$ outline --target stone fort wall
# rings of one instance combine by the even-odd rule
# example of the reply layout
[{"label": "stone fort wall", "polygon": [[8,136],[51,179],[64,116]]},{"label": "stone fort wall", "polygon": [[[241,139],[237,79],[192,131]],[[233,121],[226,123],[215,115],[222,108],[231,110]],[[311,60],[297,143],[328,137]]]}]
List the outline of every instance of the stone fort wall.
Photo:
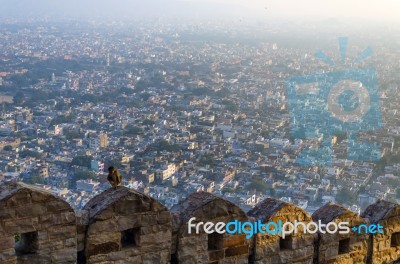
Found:
[{"label": "stone fort wall", "polygon": [[[311,264],[315,263],[338,264],[351,264],[364,263],[379,264],[400,263],[400,205],[384,201],[379,201],[369,206],[362,215],[358,215],[337,204],[327,204],[319,209],[312,215],[297,207],[279,200],[269,198],[260,203],[246,214],[235,204],[206,192],[194,193],[170,210],[151,197],[127,188],[110,189],[93,198],[81,211],[75,212],[67,203],[41,188],[21,183],[8,183],[0,186],[0,264],[84,263],[97,264],[115,263],[176,264],[204,263],[211,264],[242,264],[247,263],[264,264]],[[237,220],[243,222],[260,222],[297,221],[304,223],[319,222],[324,223],[344,221],[355,227],[364,224],[379,224],[383,226],[384,234],[331,234],[327,233],[305,234],[301,232],[289,236],[283,239],[278,235],[258,234],[249,239],[243,234],[188,234],[188,222],[193,216],[197,219],[192,223],[205,222],[227,222]]]}]

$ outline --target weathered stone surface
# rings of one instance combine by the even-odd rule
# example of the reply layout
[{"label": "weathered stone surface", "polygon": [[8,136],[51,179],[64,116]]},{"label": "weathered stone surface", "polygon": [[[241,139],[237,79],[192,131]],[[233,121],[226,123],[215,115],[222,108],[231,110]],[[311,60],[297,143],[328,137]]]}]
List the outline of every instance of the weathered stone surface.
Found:
[{"label": "weathered stone surface", "polygon": [[[302,227],[300,227],[297,233],[285,238],[281,240],[279,235],[262,234],[258,233],[255,237],[255,243],[254,247],[255,255],[255,259],[257,263],[292,263],[300,261],[308,261],[313,259],[314,254],[313,247],[314,237],[310,234],[304,234]],[[260,220],[265,224],[269,222],[279,223],[279,221],[286,222],[300,222],[307,224],[312,221],[311,217],[302,209],[290,204],[277,200],[271,198],[267,198],[247,213],[248,215],[256,219]]]},{"label": "weathered stone surface", "polygon": [[15,244],[14,237],[12,236],[8,237],[6,237],[0,238],[0,251],[11,249],[13,249]]},{"label": "weathered stone surface", "polygon": [[[318,257],[319,263],[330,263],[334,264],[345,263],[365,263],[368,252],[368,235],[359,234],[355,234],[351,232],[348,234],[341,234],[337,233],[335,234],[323,233],[319,234],[319,242],[318,240],[319,248]],[[329,203],[318,209],[313,215],[313,220],[317,222],[320,221],[324,224],[328,224],[330,222],[349,222],[350,226],[356,226],[367,223],[367,221],[353,212],[339,205],[333,203]],[[340,241],[348,241],[348,250],[345,252],[339,252]]]},{"label": "weathered stone surface", "polygon": [[385,201],[380,200],[373,204],[367,207],[365,211],[362,216],[368,219],[371,223],[383,225],[383,234],[375,235],[370,237],[373,247],[371,257],[371,262],[375,264],[379,263],[386,264],[392,263],[396,261],[400,260],[400,244],[396,244],[396,237],[395,233],[400,232],[400,205]]},{"label": "weathered stone surface", "polygon": [[[147,196],[123,187],[109,190],[91,200],[83,210],[75,212],[64,202],[43,189],[25,184],[13,183],[0,186],[0,264],[17,264],[77,263],[77,252],[83,253],[87,263],[100,264],[151,263],[170,264],[172,252],[179,263],[232,264],[257,263],[288,264],[360,264],[364,263],[381,264],[400,264],[400,205],[382,201],[368,207],[362,217],[338,205],[329,204],[317,210],[311,219],[309,215],[299,208],[278,200],[267,199],[250,211],[248,216],[234,204],[208,193],[200,193],[194,194],[177,206],[170,212],[155,200]],[[188,234],[187,221],[192,217],[196,217],[196,222],[228,222],[234,220],[254,222],[260,220],[267,222],[290,221],[301,221],[307,223],[311,221],[332,222],[349,222],[351,227],[366,223],[374,223],[384,226],[384,234],[377,234],[370,236],[363,234],[330,234],[308,235],[300,232],[289,236],[288,241],[282,241],[278,235],[268,235],[258,234],[249,240],[243,234],[231,235],[227,234],[212,237],[202,231],[198,234]],[[16,248],[14,237],[15,233],[25,235],[22,241],[30,241],[28,248],[36,251],[28,255],[15,253],[24,245],[20,242]],[[342,252],[338,251],[342,242]]]},{"label": "weathered stone surface", "polygon": [[225,249],[225,257],[227,258],[235,256],[244,255],[248,255],[249,250],[249,246],[247,245],[240,245],[242,246],[229,247]]},{"label": "weathered stone surface", "polygon": [[120,244],[121,243],[113,241],[115,242],[107,242],[100,244],[91,244],[87,245],[87,247],[86,256],[90,257],[94,255],[101,255],[115,252],[120,250]]},{"label": "weathered stone surface", "polygon": [[[0,209],[0,263],[15,263],[22,264],[27,263],[31,264],[40,263],[76,263],[77,248],[76,241],[76,231],[75,214],[71,207],[65,202],[44,189],[22,183],[10,183],[0,186],[0,202],[3,206]],[[20,235],[20,242],[15,244],[14,237],[15,233]],[[30,251],[30,255],[25,253]],[[17,256],[16,249],[19,253]]]},{"label": "weathered stone surface", "polygon": [[[234,261],[240,255],[245,255],[248,259],[249,246],[250,242],[246,239],[244,235],[223,235],[218,239],[221,241],[213,241],[219,245],[209,249],[208,242],[209,237],[201,228],[201,233],[196,235],[188,234],[188,228],[187,223],[191,217],[196,217],[196,222],[227,222],[236,220],[244,222],[249,220],[240,208],[233,204],[209,193],[201,192],[192,194],[188,198],[172,208],[172,212],[177,223],[174,227],[174,237],[178,238],[176,251],[180,263],[212,263],[215,261]],[[204,256],[200,258],[192,257],[194,256]],[[224,254],[228,251],[228,255]]]},{"label": "weathered stone surface", "polygon": [[100,263],[106,261],[113,263],[120,263],[129,259],[136,260],[140,259],[141,263],[168,263],[170,258],[172,230],[172,219],[171,215],[166,208],[153,199],[142,194],[124,187],[119,187],[121,188],[108,190],[94,198],[83,208],[89,212],[89,218],[85,246],[88,263]]},{"label": "weathered stone surface", "polygon": [[61,263],[59,264],[66,263],[76,263],[77,255],[76,249],[72,247],[72,248],[66,250],[62,250],[53,252],[52,251],[51,258],[52,263]]}]

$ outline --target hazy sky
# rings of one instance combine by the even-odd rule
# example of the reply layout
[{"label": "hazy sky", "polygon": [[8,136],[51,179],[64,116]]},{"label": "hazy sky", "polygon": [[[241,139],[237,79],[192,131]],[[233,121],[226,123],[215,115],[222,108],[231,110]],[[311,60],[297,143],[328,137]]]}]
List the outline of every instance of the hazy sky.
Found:
[{"label": "hazy sky", "polygon": [[[286,16],[305,17],[309,16],[322,17],[338,17],[361,18],[367,18],[372,20],[377,19],[387,19],[400,20],[400,0],[214,0],[219,2],[230,3],[235,2],[236,4],[244,6],[248,8],[255,9],[263,8],[267,7],[271,14],[276,15],[283,14]],[[206,0],[192,0],[195,1],[208,1]]]},{"label": "hazy sky", "polygon": [[400,0],[0,0],[1,11],[0,16],[48,16],[57,16],[64,15],[68,17],[90,16],[94,15],[99,16],[111,16],[115,17],[124,16],[185,16],[189,17],[193,15],[202,16],[246,16],[251,15],[255,17],[264,16],[272,17],[293,18],[361,18],[373,21],[378,20],[390,20],[400,22]]}]

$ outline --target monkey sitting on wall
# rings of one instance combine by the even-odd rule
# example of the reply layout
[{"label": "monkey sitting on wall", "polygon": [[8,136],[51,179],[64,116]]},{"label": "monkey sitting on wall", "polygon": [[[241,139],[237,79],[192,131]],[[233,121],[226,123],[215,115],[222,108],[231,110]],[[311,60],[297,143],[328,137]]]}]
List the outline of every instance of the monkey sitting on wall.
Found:
[{"label": "monkey sitting on wall", "polygon": [[122,181],[122,176],[115,167],[111,166],[108,169],[109,173],[107,177],[107,179],[114,189],[118,189],[116,188],[121,185]]}]

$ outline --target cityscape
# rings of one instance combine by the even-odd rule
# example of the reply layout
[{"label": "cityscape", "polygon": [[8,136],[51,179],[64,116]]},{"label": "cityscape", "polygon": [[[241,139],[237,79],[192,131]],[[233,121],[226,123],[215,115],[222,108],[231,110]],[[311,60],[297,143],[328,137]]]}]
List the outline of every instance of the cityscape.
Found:
[{"label": "cityscape", "polygon": [[[82,209],[89,200],[110,187],[107,178],[107,168],[114,165],[123,176],[123,185],[153,197],[170,209],[193,193],[203,191],[214,194],[238,205],[246,212],[263,200],[270,197],[297,205],[311,214],[326,203],[335,201],[358,214],[378,199],[400,202],[400,124],[398,104],[400,45],[398,29],[376,25],[365,31],[358,31],[367,25],[349,26],[347,54],[342,66],[329,65],[314,55],[320,50],[336,61],[341,61],[338,44],[339,32],[343,22],[329,19],[318,21],[320,28],[310,21],[294,24],[268,20],[243,21],[240,17],[233,22],[217,21],[181,23],[171,20],[107,21],[83,20],[48,21],[44,19],[4,19],[0,28],[0,92],[1,96],[0,143],[0,181],[20,181],[40,186],[65,200],[75,209]],[[376,142],[382,150],[372,160],[349,160],[348,145],[351,139],[345,130],[326,136],[317,123],[303,123],[313,136],[293,132],[287,82],[291,77],[342,70],[348,67],[376,69],[381,123],[378,129],[355,131],[360,142]],[[325,139],[331,143],[331,164],[305,166],[298,161],[299,154],[320,145]],[[368,47],[372,47],[372,55],[356,65],[352,63]]]},{"label": "cityscape", "polygon": [[283,0],[28,0],[0,2],[0,264],[374,264],[400,264],[400,112],[399,104],[400,64],[400,2],[393,0],[303,0],[299,1]]}]

